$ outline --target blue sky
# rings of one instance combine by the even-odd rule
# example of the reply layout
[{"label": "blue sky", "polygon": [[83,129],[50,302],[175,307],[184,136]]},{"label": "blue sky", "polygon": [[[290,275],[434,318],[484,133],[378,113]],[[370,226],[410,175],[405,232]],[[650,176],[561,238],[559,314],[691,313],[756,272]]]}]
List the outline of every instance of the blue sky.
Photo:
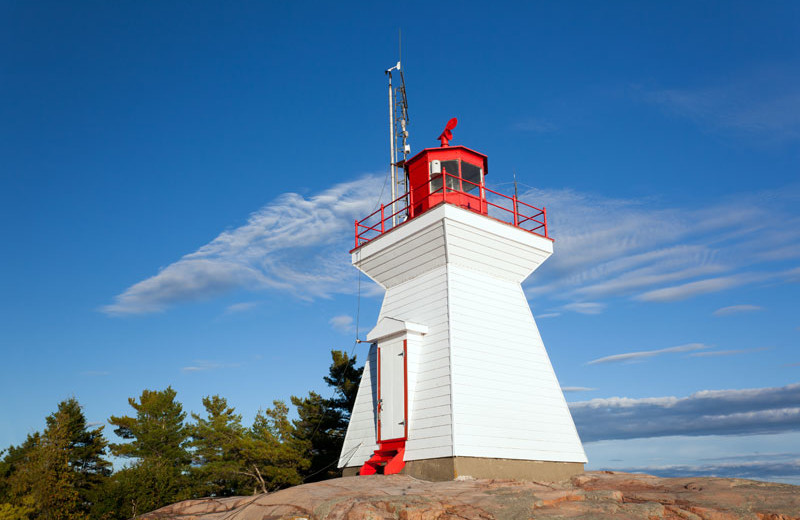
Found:
[{"label": "blue sky", "polygon": [[331,348],[352,349],[357,323],[361,337],[376,321],[381,291],[362,277],[349,264],[353,219],[368,214],[377,202],[387,171],[385,70],[397,60],[397,30],[402,29],[413,150],[432,146],[448,118],[459,117],[454,141],[489,155],[488,186],[510,193],[513,170],[525,201],[547,207],[556,254],[523,285],[590,456],[590,468],[636,469],[664,474],[720,474],[800,482],[800,318],[798,314],[800,255],[800,5],[794,2],[491,2],[364,4],[292,2],[28,2],[0,1],[0,345],[0,446],[19,443],[66,397],[76,396],[94,423],[128,411],[126,398],[171,384],[188,410],[201,412],[201,396],[219,393],[248,418],[274,400],[321,390]]}]

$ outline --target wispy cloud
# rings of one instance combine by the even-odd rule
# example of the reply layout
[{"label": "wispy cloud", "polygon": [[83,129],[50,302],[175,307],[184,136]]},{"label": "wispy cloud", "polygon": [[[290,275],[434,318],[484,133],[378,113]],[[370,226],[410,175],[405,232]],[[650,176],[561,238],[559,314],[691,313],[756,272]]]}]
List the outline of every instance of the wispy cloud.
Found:
[{"label": "wispy cloud", "polygon": [[758,347],[760,348],[744,349],[724,350],[716,351],[696,352],[688,355],[694,357],[706,357],[727,356],[745,354],[765,351],[771,349],[768,347]]},{"label": "wispy cloud", "polygon": [[756,480],[786,482],[797,485],[800,481],[800,457],[793,460],[767,461],[760,461],[736,463],[700,465],[681,465],[628,468],[620,468],[619,471],[648,474],[667,478],[696,477],[743,478]]},{"label": "wispy cloud", "polygon": [[355,271],[349,264],[347,253],[353,219],[369,214],[381,191],[382,180],[377,176],[366,176],[356,180],[338,184],[310,198],[293,193],[285,194],[251,215],[243,226],[222,233],[208,244],[174,262],[153,276],[133,285],[117,296],[112,304],[103,307],[103,311],[112,315],[145,313],[161,311],[174,304],[208,299],[238,288],[257,290],[272,289],[290,293],[299,298],[310,299],[351,291],[347,280],[355,280]]},{"label": "wispy cloud", "polygon": [[586,442],[614,439],[623,439],[683,435],[687,436],[756,434],[792,431],[800,428],[800,384],[793,384],[782,387],[732,390],[708,390],[695,393],[687,397],[662,397],[635,399],[616,397],[573,403],[569,406],[582,439]]},{"label": "wispy cloud", "polygon": [[521,197],[547,206],[549,230],[555,239],[555,253],[525,285],[526,294],[533,298],[547,297],[568,301],[567,305],[589,301],[603,304],[609,298],[628,297],[637,301],[652,303],[670,302],[759,283],[793,282],[800,278],[792,265],[800,256],[800,218],[795,209],[800,202],[800,186],[790,186],[780,191],[751,194],[712,202],[705,207],[693,208],[664,207],[656,201],[615,199],[567,190],[546,190],[528,189]]},{"label": "wispy cloud", "polygon": [[595,388],[576,386],[564,386],[562,387],[561,388],[562,392],[568,393],[585,392],[598,390]]},{"label": "wispy cloud", "polygon": [[606,305],[601,303],[593,302],[577,302],[569,304],[563,306],[562,309],[579,313],[592,315],[601,313],[605,309]]},{"label": "wispy cloud", "polygon": [[712,314],[715,316],[725,316],[735,314],[758,311],[763,310],[763,308],[759,306],[753,305],[734,305],[725,307],[715,310]]},{"label": "wispy cloud", "polygon": [[553,312],[555,313],[545,313],[536,315],[537,320],[538,319],[549,318],[561,316],[561,313],[557,312]]},{"label": "wispy cloud", "polygon": [[182,372],[190,373],[197,372],[217,370],[227,368],[234,368],[241,365],[238,363],[223,363],[204,360],[196,360],[190,365],[185,366],[181,368]]},{"label": "wispy cloud", "polygon": [[[548,226],[555,239],[556,253],[525,286],[529,297],[549,296],[558,301],[550,308],[593,315],[603,311],[609,298],[625,296],[644,302],[666,302],[760,282],[800,279],[800,270],[787,271],[784,264],[800,257],[800,218],[793,209],[800,201],[800,188],[790,188],[712,203],[702,208],[662,208],[653,201],[615,199],[567,190],[528,190],[521,198],[548,207]],[[162,311],[173,305],[210,299],[234,290],[279,291],[303,299],[324,298],[354,290],[357,273],[349,262],[353,220],[370,214],[381,193],[382,176],[366,176],[353,181],[341,183],[309,198],[289,192],[252,214],[244,225],[224,232],[209,243],[175,261],[152,276],[130,286],[101,310],[110,315],[138,314]],[[249,303],[231,305],[227,313],[246,310]],[[372,283],[367,291],[377,292]]]},{"label": "wispy cloud", "polygon": [[348,315],[339,315],[333,317],[329,320],[329,324],[336,330],[343,333],[347,333],[353,331],[353,318]]},{"label": "wispy cloud", "polygon": [[648,291],[637,296],[635,298],[642,301],[657,302],[668,302],[682,300],[695,296],[719,291],[739,286],[746,283],[745,277],[739,276],[730,276],[701,280],[670,287]]},{"label": "wispy cloud", "polygon": [[588,362],[589,365],[609,363],[632,362],[636,362],[648,358],[664,354],[687,352],[711,348],[701,343],[693,343],[689,344],[654,350],[632,352],[617,354],[596,359]]},{"label": "wispy cloud", "polygon": [[755,460],[739,460],[735,457],[714,463],[691,465],[672,465],[614,468],[614,470],[637,473],[644,473],[657,476],[677,478],[686,477],[701,477],[742,478],[771,481],[781,481],[795,484],[800,483],[800,453],[786,453],[784,454],[765,454],[747,458]]},{"label": "wispy cloud", "polygon": [[251,301],[249,302],[242,302],[230,305],[226,308],[225,313],[228,314],[234,314],[248,311],[258,306],[259,302],[255,301]]},{"label": "wispy cloud", "polygon": [[761,70],[747,78],[699,88],[671,88],[641,92],[645,101],[659,105],[672,114],[690,119],[706,130],[733,135],[740,134],[749,138],[757,137],[772,142],[786,142],[800,140],[800,91],[796,77],[788,77],[786,72]]}]

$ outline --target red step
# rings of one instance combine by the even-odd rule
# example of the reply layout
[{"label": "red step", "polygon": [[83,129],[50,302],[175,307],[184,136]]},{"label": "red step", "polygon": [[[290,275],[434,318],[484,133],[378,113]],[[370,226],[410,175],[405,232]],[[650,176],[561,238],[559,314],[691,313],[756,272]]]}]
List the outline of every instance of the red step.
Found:
[{"label": "red step", "polygon": [[403,458],[405,449],[404,443],[387,443],[382,445],[379,449],[374,451],[373,456],[364,464],[359,472],[360,475],[371,475],[381,473],[386,475],[399,473],[405,465]]}]

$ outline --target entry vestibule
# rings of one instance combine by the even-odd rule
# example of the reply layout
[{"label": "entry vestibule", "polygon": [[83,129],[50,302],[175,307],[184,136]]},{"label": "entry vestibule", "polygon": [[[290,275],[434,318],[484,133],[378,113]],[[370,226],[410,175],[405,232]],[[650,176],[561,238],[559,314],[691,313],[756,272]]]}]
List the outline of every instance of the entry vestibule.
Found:
[{"label": "entry vestibule", "polygon": [[416,366],[414,357],[421,345],[424,335],[429,331],[427,326],[391,318],[382,318],[367,336],[367,340],[377,349],[375,360],[376,366],[372,368],[377,376],[376,395],[374,395],[376,415],[376,427],[379,443],[405,441],[408,437],[409,413],[409,383],[413,383]]}]

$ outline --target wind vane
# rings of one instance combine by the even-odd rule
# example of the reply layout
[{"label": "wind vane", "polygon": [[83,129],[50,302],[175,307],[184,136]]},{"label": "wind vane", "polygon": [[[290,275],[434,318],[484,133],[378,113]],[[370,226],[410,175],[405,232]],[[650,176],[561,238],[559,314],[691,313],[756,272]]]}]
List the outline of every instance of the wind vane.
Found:
[{"label": "wind vane", "polygon": [[457,118],[451,118],[448,122],[443,132],[437,139],[439,139],[441,143],[441,147],[449,147],[449,142],[453,137],[452,130],[456,127],[458,122]]}]

